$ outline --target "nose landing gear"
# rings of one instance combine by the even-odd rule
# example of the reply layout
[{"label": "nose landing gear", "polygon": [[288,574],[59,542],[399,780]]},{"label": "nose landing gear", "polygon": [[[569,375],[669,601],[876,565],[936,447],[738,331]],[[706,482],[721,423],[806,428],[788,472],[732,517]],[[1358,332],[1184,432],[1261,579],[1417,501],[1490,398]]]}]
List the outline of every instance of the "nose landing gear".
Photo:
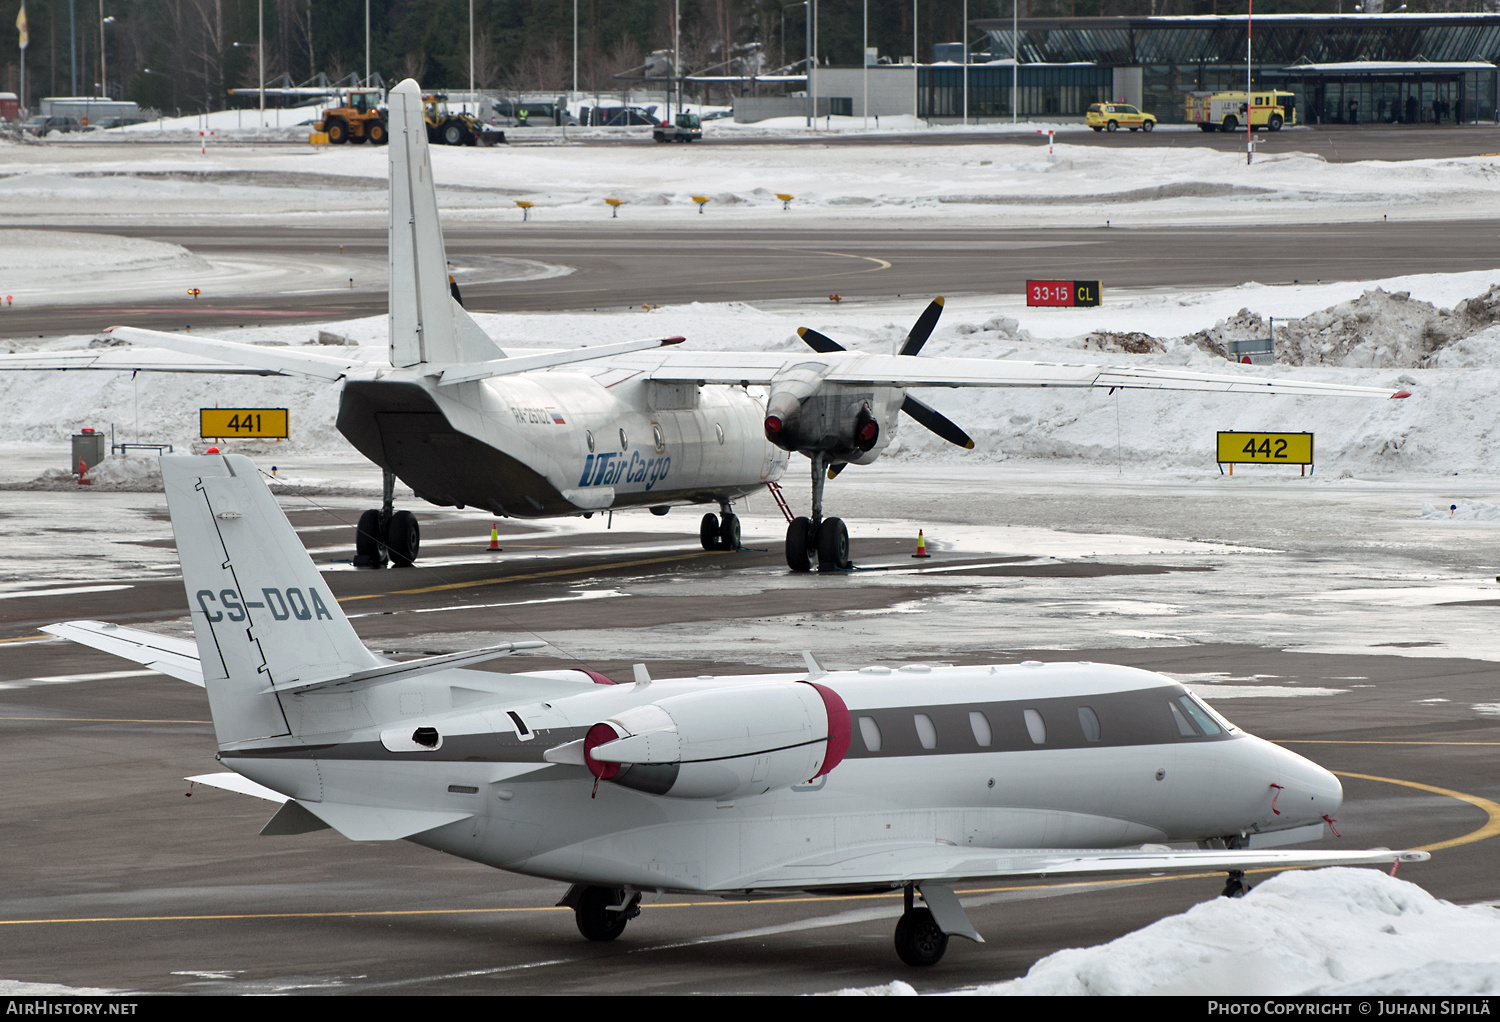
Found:
[{"label": "nose landing gear", "polygon": [[408,511],[394,511],[394,473],[386,470],[383,474],[383,500],[381,509],[369,509],[362,513],[356,529],[356,555],[353,562],[356,567],[385,568],[388,562],[397,567],[410,567],[418,557],[420,546],[420,527],[415,515]]},{"label": "nose landing gear", "polygon": [[811,570],[814,558],[820,571],[848,570],[853,567],[849,557],[849,542],[847,528],[841,518],[822,518],[823,489],[827,479],[828,457],[823,454],[813,454],[812,459],[812,518],[796,517],[788,527],[785,550],[788,567],[795,572],[806,572]]}]

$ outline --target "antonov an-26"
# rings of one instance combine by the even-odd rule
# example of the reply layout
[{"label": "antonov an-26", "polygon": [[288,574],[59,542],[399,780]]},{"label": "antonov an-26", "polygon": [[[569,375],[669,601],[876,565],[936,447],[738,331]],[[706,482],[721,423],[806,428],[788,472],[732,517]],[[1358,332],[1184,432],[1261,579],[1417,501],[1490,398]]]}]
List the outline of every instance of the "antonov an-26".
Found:
[{"label": "antonov an-26", "polygon": [[144,346],[42,354],[0,355],[0,369],[103,369],[303,376],[341,383],[337,427],[352,445],[384,471],[382,508],[365,511],[356,530],[357,565],[411,564],[419,554],[420,531],[414,514],[393,507],[396,477],[433,505],[483,508],[498,516],[539,518],[648,507],[661,514],[676,504],[718,505],[699,524],[704,548],[737,548],[740,528],[731,503],[782,477],[792,451],[811,461],[811,515],[791,521],[786,538],[786,560],[794,571],[848,568],[848,534],[843,520],[823,517],[823,485],[848,465],[872,464],[891,443],[902,412],[957,446],[974,447],[964,430],[906,390],[924,387],[1115,387],[1241,393],[1406,397],[1405,391],[1156,367],[1127,367],[917,356],[942,313],[941,297],[931,304],[893,355],[852,352],[815,330],[800,330],[809,352],[700,352],[677,346],[683,337],[657,338],[559,350],[504,351],[465,312],[448,275],[418,83],[408,79],[390,91],[389,361],[246,344],[118,326],[113,336]]},{"label": "antonov an-26", "polygon": [[1009,877],[1223,870],[1228,894],[1243,893],[1243,871],[1262,868],[1422,861],[1425,851],[1291,850],[1279,846],[1321,838],[1342,800],[1335,776],[1291,751],[1244,733],[1175,681],[1148,671],[1087,663],[823,670],[808,653],[804,672],[705,679],[652,679],[643,664],[627,684],[585,670],[491,673],[469,665],[543,643],[523,642],[399,663],[375,655],[362,644],[249,458],[234,455],[164,456],[161,465],[196,643],[98,622],[69,622],[46,629],[205,687],[224,772],[192,779],[282,803],[261,833],[286,836],[331,827],[353,841],[407,840],[492,866],[570,884],[564,899],[589,940],[616,939],[648,892],[685,892],[743,898],[794,892],[905,892],[906,908],[895,930],[896,953],[914,967],[936,964],[953,935],[980,940],[953,889],[960,883]]}]

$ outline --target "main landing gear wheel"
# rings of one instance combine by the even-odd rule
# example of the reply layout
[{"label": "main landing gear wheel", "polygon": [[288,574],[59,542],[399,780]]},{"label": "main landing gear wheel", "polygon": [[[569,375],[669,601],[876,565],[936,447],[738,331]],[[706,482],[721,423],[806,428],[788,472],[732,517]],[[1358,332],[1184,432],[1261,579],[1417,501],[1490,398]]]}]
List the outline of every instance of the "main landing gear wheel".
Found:
[{"label": "main landing gear wheel", "polygon": [[827,518],[819,526],[816,533],[819,570],[847,569],[852,566],[849,557],[849,541],[847,528],[840,518]]},{"label": "main landing gear wheel", "polygon": [[806,517],[797,517],[789,524],[786,537],[786,557],[789,568],[795,572],[807,572],[811,570],[816,554],[816,530],[811,520]]},{"label": "main landing gear wheel", "polygon": [[938,926],[930,910],[926,908],[910,908],[905,911],[898,922],[895,932],[895,945],[898,956],[906,964],[913,967],[927,967],[937,964],[943,957],[947,949],[949,938]]},{"label": "main landing gear wheel", "polygon": [[395,511],[393,506],[395,475],[387,470],[383,475],[383,500],[381,509],[369,509],[362,513],[356,528],[356,553],[353,563],[356,568],[385,568],[389,560],[399,567],[410,567],[418,557],[420,546],[420,528],[415,515],[408,511]]},{"label": "main landing gear wheel", "polygon": [[394,567],[410,567],[418,557],[420,544],[420,529],[417,519],[411,512],[402,510],[393,514],[387,527],[385,536],[387,549]]},{"label": "main landing gear wheel", "polygon": [[354,561],[356,567],[382,568],[387,564],[387,557],[384,546],[381,541],[380,510],[370,509],[362,513],[357,526],[356,537],[356,555]]},{"label": "main landing gear wheel", "polygon": [[719,515],[706,512],[700,523],[700,542],[704,550],[709,551],[721,550],[736,551],[741,548],[741,526],[739,518],[731,512],[726,511]]},{"label": "main landing gear wheel", "polygon": [[609,941],[618,938],[623,932],[629,920],[639,914],[639,893],[627,899],[624,889],[596,886],[585,888],[575,908],[575,920],[581,934],[590,941]]},{"label": "main landing gear wheel", "polygon": [[1229,871],[1227,880],[1221,896],[1228,898],[1242,898],[1252,890],[1252,886],[1244,882],[1244,871],[1238,870]]}]

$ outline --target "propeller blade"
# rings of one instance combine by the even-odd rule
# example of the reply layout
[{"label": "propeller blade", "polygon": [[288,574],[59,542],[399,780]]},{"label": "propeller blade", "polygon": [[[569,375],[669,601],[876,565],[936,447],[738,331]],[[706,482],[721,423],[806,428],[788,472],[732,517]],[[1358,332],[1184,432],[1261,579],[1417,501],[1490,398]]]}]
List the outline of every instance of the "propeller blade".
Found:
[{"label": "propeller blade", "polygon": [[802,327],[797,330],[798,334],[811,348],[820,353],[828,353],[846,350],[842,345],[823,334],[811,328]]},{"label": "propeller blade", "polygon": [[839,474],[847,467],[847,463],[840,463],[830,467],[827,472],[827,478],[830,480],[836,479]]},{"label": "propeller blade", "polygon": [[907,396],[902,406],[902,411],[909,415],[919,423],[945,440],[966,449],[973,449],[975,445],[972,439],[959,427],[945,416],[928,405],[913,397]]},{"label": "propeller blade", "polygon": [[928,340],[944,308],[944,299],[940,296],[933,300],[920,316],[912,328],[907,338],[897,353],[901,355],[917,355]]}]

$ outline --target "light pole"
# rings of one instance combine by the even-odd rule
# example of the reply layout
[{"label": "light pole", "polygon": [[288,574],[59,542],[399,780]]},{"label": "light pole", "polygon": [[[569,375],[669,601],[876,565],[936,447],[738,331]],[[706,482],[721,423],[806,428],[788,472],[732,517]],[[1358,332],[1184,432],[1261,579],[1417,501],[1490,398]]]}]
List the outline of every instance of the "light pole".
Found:
[{"label": "light pole", "polygon": [[474,99],[474,0],[469,0],[468,7],[469,27],[469,58],[468,62],[469,68],[468,82],[469,90],[469,102],[474,104],[474,112],[477,116],[478,106]]},{"label": "light pole", "polygon": [[963,0],[962,17],[963,63],[963,113],[962,122],[964,126],[968,126],[969,106],[968,36],[968,19],[967,14],[968,0]]},{"label": "light pole", "polygon": [[1013,47],[1012,61],[1013,65],[1013,77],[1011,101],[1013,125],[1017,124],[1018,114],[1018,13],[1018,0],[1013,0],[1013,31],[1012,35]]},{"label": "light pole", "polygon": [[75,0],[69,0],[69,36],[71,76],[70,80],[72,96],[76,97],[78,93],[77,66],[76,23],[75,12]]},{"label": "light pole", "polygon": [[259,97],[260,127],[265,128],[265,72],[264,49],[264,31],[263,14],[264,0],[258,0],[258,39],[257,48],[259,76]]},{"label": "light pole", "polygon": [[105,26],[115,21],[113,16],[106,18],[103,12],[103,0],[100,0],[99,6],[100,12],[100,28],[101,48],[100,52],[101,74],[101,80],[100,89],[102,97],[108,99],[105,35]]},{"label": "light pole", "polygon": [[180,108],[177,103],[177,87],[175,77],[165,73],[154,71],[148,68],[144,68],[143,74],[160,77],[168,78],[172,85],[173,106],[175,115],[180,117]]},{"label": "light pole", "polygon": [[869,116],[868,105],[869,91],[868,86],[869,82],[868,73],[869,68],[868,41],[868,0],[863,1],[863,31],[862,54],[863,88],[863,106],[864,130],[868,130],[869,124]]},{"label": "light pole", "polygon": [[371,77],[370,12],[370,0],[365,0],[365,76],[364,85],[369,86]]},{"label": "light pole", "polygon": [[918,7],[917,0],[913,0],[912,7],[913,18],[912,23],[913,33],[912,58],[913,66],[914,104],[913,109],[914,117],[920,116],[919,66],[918,33]]},{"label": "light pole", "polygon": [[577,94],[578,88],[578,0],[574,0],[573,7],[573,29],[572,78],[572,91]]}]

